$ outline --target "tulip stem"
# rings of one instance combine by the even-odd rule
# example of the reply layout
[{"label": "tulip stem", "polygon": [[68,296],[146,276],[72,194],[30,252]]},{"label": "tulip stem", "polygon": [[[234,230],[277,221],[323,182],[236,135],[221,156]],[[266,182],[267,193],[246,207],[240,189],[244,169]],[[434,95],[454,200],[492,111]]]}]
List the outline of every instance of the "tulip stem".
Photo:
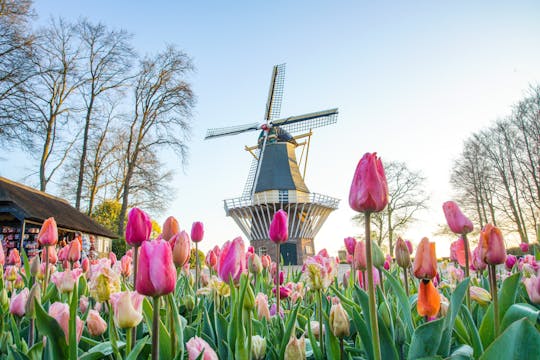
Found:
[{"label": "tulip stem", "polygon": [[322,296],[322,291],[318,289],[318,295],[319,325],[319,339],[321,351],[323,358],[325,357],[324,341],[323,320]]},{"label": "tulip stem", "polygon": [[276,286],[276,313],[279,317],[280,315],[280,285],[281,285],[279,280],[280,278],[280,272],[279,268],[280,262],[280,245],[279,241],[276,245],[276,276],[275,280]]},{"label": "tulip stem", "polygon": [[409,295],[409,291],[408,280],[408,276],[407,272],[408,272],[406,268],[403,268],[404,276],[404,281],[405,289],[407,297],[408,299]]},{"label": "tulip stem", "polygon": [[381,360],[380,344],[379,337],[378,322],[375,298],[375,294],[373,274],[372,251],[370,221],[370,217],[371,213],[369,211],[364,213],[365,215],[365,232],[367,265],[367,269],[369,304],[369,309],[371,333],[372,337],[373,353],[375,360]]},{"label": "tulip stem", "polygon": [[131,351],[132,341],[132,329],[130,328],[126,330],[126,339],[125,354],[126,359]]},{"label": "tulip stem", "polygon": [[344,340],[341,336],[340,341],[340,357],[341,359],[345,359],[344,344]]},{"label": "tulip stem", "polygon": [[251,310],[247,310],[247,325],[248,345],[248,353],[249,358],[251,358],[252,350],[252,317]]},{"label": "tulip stem", "polygon": [[200,277],[199,270],[199,261],[198,246],[198,242],[195,242],[195,250],[196,248],[195,257],[196,259],[195,278],[196,276],[195,281],[196,290],[199,289],[200,286],[199,281],[199,275]]},{"label": "tulip stem", "polygon": [[[469,266],[470,268],[469,261],[469,244],[468,239],[466,234],[462,234],[463,242],[464,242],[465,258],[465,277],[469,279]],[[470,296],[470,281],[467,285],[466,298],[467,307],[470,311],[471,309]]]},{"label": "tulip stem", "polygon": [[50,246],[46,245],[44,251],[45,249],[45,273],[43,281],[43,289],[44,295],[46,294],[48,282],[49,266],[49,250],[48,252],[49,247]]},{"label": "tulip stem", "polygon": [[[172,299],[169,300],[172,300],[168,302],[169,310],[170,313],[169,316],[171,339],[171,350],[173,359],[176,355],[176,335],[174,319],[174,312],[175,310],[173,306]],[[168,296],[174,296],[174,294],[172,294]]]},{"label": "tulip stem", "polygon": [[[32,317],[30,320],[29,326],[28,341],[28,347],[30,348],[34,345],[35,325],[35,319]],[[32,297],[31,299],[30,297],[30,301],[33,301]],[[1,327],[0,330],[1,331],[2,331]]]},{"label": "tulip stem", "polygon": [[[133,291],[136,291],[136,284],[138,265],[138,246],[133,246]],[[131,330],[127,330],[132,332],[131,336],[132,338],[131,346],[128,350],[132,350],[133,344],[135,340],[136,342],[137,336],[137,326],[134,326]]]},{"label": "tulip stem", "polygon": [[496,272],[495,265],[488,264],[488,268],[489,272],[490,284],[491,293],[493,304],[493,309],[494,327],[495,337],[499,336],[499,311],[498,296],[497,285]]},{"label": "tulip stem", "polygon": [[159,329],[160,307],[159,295],[155,297],[153,297],[153,312],[152,335],[152,341],[151,360],[159,360]]}]

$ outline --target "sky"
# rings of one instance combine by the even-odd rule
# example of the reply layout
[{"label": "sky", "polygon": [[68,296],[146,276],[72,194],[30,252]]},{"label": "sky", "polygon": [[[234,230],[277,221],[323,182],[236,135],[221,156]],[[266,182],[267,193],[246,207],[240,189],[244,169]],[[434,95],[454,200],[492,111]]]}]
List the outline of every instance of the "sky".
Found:
[{"label": "sky", "polygon": [[[183,169],[177,158],[165,158],[175,171],[173,201],[168,211],[156,218],[161,222],[169,215],[175,215],[182,228],[190,229],[192,221],[204,221],[206,237],[200,245],[203,251],[242,234],[232,219],[225,216],[222,200],[241,195],[250,164],[250,155],[243,150],[244,145],[255,145],[257,132],[207,141],[203,140],[207,128],[230,126],[262,121],[272,68],[274,64],[287,63],[282,116],[297,115],[335,107],[339,108],[338,124],[315,129],[311,144],[306,182],[311,191],[341,198],[340,208],[330,215],[315,241],[316,251],[326,247],[332,254],[341,248],[345,237],[361,234],[362,230],[350,220],[354,215],[348,204],[349,188],[357,162],[365,152],[376,152],[384,160],[404,161],[413,170],[420,170],[426,177],[426,192],[431,195],[430,206],[402,235],[417,244],[424,235],[438,243],[437,255],[448,255],[448,240],[434,235],[438,225],[446,222],[440,205],[453,197],[449,179],[452,162],[459,156],[464,141],[469,135],[508,114],[530,85],[540,83],[540,3],[536,1],[416,1],[412,2],[382,1],[120,1],[34,0],[38,23],[45,23],[51,15],[71,19],[84,17],[116,29],[122,28],[134,34],[133,45],[140,54],[151,54],[164,49],[167,44],[175,44],[193,59],[197,71],[189,79],[197,97],[188,165]],[[18,151],[0,159],[0,175],[20,181],[28,174],[28,163]]]}]

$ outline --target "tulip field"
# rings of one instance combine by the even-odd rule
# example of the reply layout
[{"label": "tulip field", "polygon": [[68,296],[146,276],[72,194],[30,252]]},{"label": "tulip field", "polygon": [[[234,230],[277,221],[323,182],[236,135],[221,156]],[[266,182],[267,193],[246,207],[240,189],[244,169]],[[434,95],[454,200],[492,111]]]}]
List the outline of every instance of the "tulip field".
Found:
[{"label": "tulip field", "polygon": [[[246,241],[238,237],[210,250],[203,261],[189,262],[192,251],[205,241],[203,222],[197,222],[184,231],[172,215],[165,221],[161,236],[150,239],[151,221],[144,211],[134,207],[129,213],[125,236],[129,250],[124,254],[114,254],[98,259],[81,258],[80,244],[76,241],[63,248],[57,248],[58,236],[55,219],[45,220],[38,237],[43,252],[30,260],[26,254],[13,251],[7,257],[0,251],[0,359],[246,359],[375,359],[540,359],[540,336],[538,320],[540,313],[540,279],[537,274],[540,264],[534,247],[522,243],[523,257],[507,255],[503,231],[489,223],[480,229],[465,216],[455,202],[446,202],[440,207],[456,240],[450,247],[451,259],[443,262],[437,258],[438,243],[425,237],[411,242],[398,238],[394,254],[385,254],[370,238],[370,215],[384,209],[388,200],[388,191],[383,167],[377,155],[368,153],[362,157],[354,174],[349,200],[350,207],[365,216],[366,236],[361,239],[346,238],[347,263],[341,263],[318,243],[321,250],[298,267],[285,266],[268,255],[257,255]],[[288,240],[288,214],[280,209],[269,227],[269,238],[278,245]],[[339,266],[348,270],[339,275]]]}]

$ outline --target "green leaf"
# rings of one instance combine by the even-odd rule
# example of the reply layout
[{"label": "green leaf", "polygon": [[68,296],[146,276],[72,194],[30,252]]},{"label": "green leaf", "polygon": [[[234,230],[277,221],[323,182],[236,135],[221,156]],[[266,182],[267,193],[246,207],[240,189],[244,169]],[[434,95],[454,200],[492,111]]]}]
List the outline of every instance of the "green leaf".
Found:
[{"label": "green leaf", "polygon": [[315,337],[312,332],[311,325],[308,320],[307,326],[308,338],[310,342],[315,360],[322,360],[322,353],[319,345]]},{"label": "green leaf", "polygon": [[147,336],[141,339],[138,339],[136,344],[131,351],[127,357],[126,360],[135,360],[139,359],[139,356],[144,347],[148,344],[148,340],[151,338]]},{"label": "green leaf", "polygon": [[[159,354],[160,358],[165,359],[172,359],[170,344],[170,336],[166,328],[160,318],[159,323]],[[150,329],[152,328],[153,310],[152,306],[147,296],[143,301],[143,314],[148,327]]]},{"label": "green leaf", "polygon": [[[468,330],[468,335],[470,336],[471,344],[473,348],[474,352],[474,357],[477,358],[482,354],[484,349],[481,340],[478,330],[475,324],[471,314],[466,306],[462,304],[461,308],[462,312],[462,316]],[[456,320],[456,324],[461,323],[461,319],[459,317],[457,322]]]},{"label": "green leaf", "polygon": [[12,357],[15,360],[30,360],[29,357],[20,351],[18,350],[16,346],[12,345],[12,346],[7,349],[9,349],[9,353]]},{"label": "green leaf", "polygon": [[473,355],[474,351],[473,348],[468,345],[461,345],[453,351],[450,357],[450,359],[454,360],[458,360],[473,359]]},{"label": "green leaf", "polygon": [[522,318],[527,318],[531,323],[536,324],[540,315],[540,310],[533,306],[529,304],[524,303],[512,304],[505,314],[503,319],[501,323],[501,332],[505,329],[512,323]]},{"label": "green leaf", "polygon": [[76,334],[76,321],[77,317],[76,315],[78,304],[78,290],[77,282],[75,282],[73,290],[71,294],[71,301],[69,309],[70,314],[69,323],[69,342],[68,346],[69,350],[69,360],[77,360],[78,344]]},{"label": "green leaf", "polygon": [[399,306],[400,318],[405,324],[407,328],[409,336],[414,332],[414,328],[410,304],[403,286],[399,280],[386,270],[383,270],[386,278],[386,282],[389,283],[394,295],[397,296],[398,304]]},{"label": "green leaf", "polygon": [[436,320],[425,323],[419,326],[415,331],[412,338],[407,358],[411,360],[436,355],[441,341],[445,318],[441,318]]},{"label": "green leaf", "polygon": [[31,360],[38,360],[42,359],[43,347],[43,342],[40,341],[33,345],[29,350],[27,354],[28,356]]},{"label": "green leaf", "polygon": [[[284,356],[286,347],[290,339],[292,331],[294,327],[296,322],[296,318],[300,307],[300,301],[298,304],[290,314],[287,320],[287,323],[283,338],[281,343],[280,350],[280,358],[281,360]],[[279,314],[276,314],[276,317],[280,318]]]},{"label": "green leaf", "polygon": [[47,343],[46,348],[49,352],[49,358],[54,359],[66,359],[68,356],[68,350],[63,330],[55,319],[49,316],[38,301],[35,301],[36,323],[37,328],[40,334],[47,337]]},{"label": "green leaf", "polygon": [[536,328],[525,317],[511,324],[499,337],[495,339],[482,355],[479,360],[497,359],[514,360],[539,358],[538,349],[540,349],[540,334]]},{"label": "green leaf", "polygon": [[450,301],[450,305],[444,323],[444,328],[438,353],[443,356],[449,356],[450,350],[452,339],[452,334],[454,327],[455,320],[460,310],[467,291],[470,280],[467,278],[458,285],[452,294]]},{"label": "green leaf", "polygon": [[[112,343],[109,341],[103,342],[93,347],[80,356],[79,360],[95,360],[102,359],[114,353],[114,349]],[[123,346],[125,346],[125,343],[119,342]]]}]

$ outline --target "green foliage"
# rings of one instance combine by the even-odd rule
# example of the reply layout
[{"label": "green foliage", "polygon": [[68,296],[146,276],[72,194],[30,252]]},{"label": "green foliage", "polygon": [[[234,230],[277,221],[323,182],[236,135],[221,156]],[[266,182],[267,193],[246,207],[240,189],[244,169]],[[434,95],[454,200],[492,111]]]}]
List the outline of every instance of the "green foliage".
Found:
[{"label": "green foliage", "polygon": [[124,237],[120,237],[120,238],[112,240],[112,244],[111,251],[116,254],[117,257],[119,258],[124,255],[129,248],[126,242],[125,241]]},{"label": "green foliage", "polygon": [[115,200],[105,200],[97,205],[92,212],[91,217],[100,224],[110,230],[116,233],[119,218],[121,211],[122,204]]}]

